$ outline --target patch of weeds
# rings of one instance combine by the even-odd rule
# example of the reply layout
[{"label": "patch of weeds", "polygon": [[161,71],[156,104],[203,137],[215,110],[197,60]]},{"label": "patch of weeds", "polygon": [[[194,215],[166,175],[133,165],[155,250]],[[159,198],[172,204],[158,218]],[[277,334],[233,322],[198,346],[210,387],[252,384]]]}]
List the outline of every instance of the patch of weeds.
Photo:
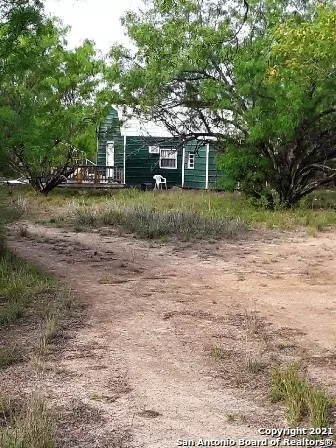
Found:
[{"label": "patch of weeds", "polygon": [[336,210],[336,194],[335,190],[322,190],[318,191],[315,191],[309,195],[304,198],[301,202],[300,206],[313,209],[332,209]]},{"label": "patch of weeds", "polygon": [[264,329],[264,325],[263,323],[257,315],[253,313],[248,313],[246,310],[244,314],[245,323],[246,327],[252,334],[261,335]]},{"label": "patch of weeds", "polygon": [[46,319],[46,323],[47,339],[55,330],[56,326],[56,316],[65,312],[73,308],[72,299],[69,293],[59,285],[55,279],[48,277],[38,269],[25,263],[6,250],[0,260],[0,325],[7,325],[15,323],[18,319],[31,314],[39,315]]},{"label": "patch of weeds", "polygon": [[5,237],[3,233],[3,231],[0,227],[0,256],[2,256],[6,249]]},{"label": "patch of weeds", "polygon": [[36,353],[31,355],[30,360],[30,364],[31,366],[34,371],[40,373],[46,371],[47,369],[45,361],[45,357],[46,355],[42,353],[41,346],[39,345]]},{"label": "patch of weeds", "polygon": [[70,294],[69,294],[65,292],[62,295],[62,302],[61,304],[65,310],[69,311],[73,309],[75,305],[74,302],[74,301]]},{"label": "patch of weeds", "polygon": [[325,392],[313,386],[309,385],[299,372],[298,366],[293,365],[283,370],[277,368],[272,371],[271,381],[270,398],[272,402],[283,401],[285,405],[287,422],[291,425],[296,425],[301,422],[304,417],[308,414],[309,422],[312,427],[320,428],[329,426],[329,413],[333,404],[332,400],[328,396]]},{"label": "patch of weeds", "polygon": [[97,214],[95,210],[89,209],[79,209],[81,210],[77,210],[77,212],[75,220],[77,226],[84,226],[82,227],[89,226],[95,226],[97,223]]},{"label": "patch of weeds", "polygon": [[24,315],[26,309],[30,307],[37,295],[49,290],[51,285],[51,281],[37,269],[28,265],[6,250],[0,258],[0,296],[2,299],[0,306],[0,324],[4,325],[13,323]]},{"label": "patch of weeds", "polygon": [[24,312],[25,308],[24,304],[21,302],[12,301],[14,302],[11,302],[7,303],[0,307],[0,324],[3,325],[8,325],[13,323],[24,316]]},{"label": "patch of weeds", "polygon": [[248,372],[253,374],[257,374],[263,372],[266,368],[267,367],[266,364],[260,361],[253,358],[246,357],[245,362],[245,366]]},{"label": "patch of weeds", "polygon": [[[44,359],[50,354],[51,350],[50,344],[47,343],[45,336],[42,336],[39,341],[38,345],[36,349],[36,356],[34,364],[37,371],[41,371],[44,370]],[[40,364],[42,365],[40,367],[39,363]]]},{"label": "patch of weeds", "polygon": [[113,282],[112,278],[111,276],[106,274],[107,275],[103,275],[98,281],[98,283],[103,284],[111,284],[111,282]]},{"label": "patch of weeds", "polygon": [[[267,210],[262,204],[254,205],[243,194],[239,195],[233,193],[209,191],[201,191],[169,190],[159,194],[150,191],[146,192],[141,192],[134,189],[125,189],[108,194],[101,191],[75,191],[70,189],[65,192],[56,190],[52,192],[45,198],[38,197],[30,192],[25,192],[23,199],[13,192],[13,198],[6,198],[12,207],[23,213],[28,211],[32,218],[42,220],[41,211],[49,213],[49,218],[55,215],[56,210],[63,215],[65,208],[68,212],[65,217],[65,222],[77,215],[77,211],[83,209],[87,211],[80,218],[83,229],[92,225],[98,225],[97,218],[100,226],[103,215],[107,225],[125,226],[112,220],[118,220],[118,209],[124,215],[126,209],[136,209],[155,210],[158,214],[170,212],[174,214],[192,212],[206,219],[211,218],[215,220],[225,218],[237,219],[253,227],[289,229],[304,226],[319,229],[331,226],[335,228],[336,218],[336,192],[323,190],[313,192],[294,207],[288,210],[278,207],[274,210]],[[0,201],[1,199],[1,191],[5,192],[0,186]],[[97,210],[97,215],[90,213]],[[191,231],[190,238],[194,239]],[[107,213],[112,208],[113,212]]]},{"label": "patch of weeds", "polygon": [[17,363],[21,361],[22,360],[22,356],[19,351],[17,347],[15,345],[13,346],[0,347],[0,368],[4,368]]},{"label": "patch of weeds", "polygon": [[32,397],[31,399],[18,414],[14,414],[11,419],[10,423],[7,428],[4,429],[0,435],[0,447],[5,448],[55,448],[55,425],[53,417],[48,409],[47,409],[45,401],[40,397]]},{"label": "patch of weeds", "polygon": [[[8,393],[0,391],[0,427],[5,427],[10,424],[11,421],[17,409],[17,403],[12,399]],[[1,430],[0,432],[0,442],[1,440]]]},{"label": "patch of weeds", "polygon": [[44,339],[45,337],[46,344],[50,344],[54,339],[56,337],[60,327],[59,322],[59,318],[55,315],[50,315],[46,317],[45,322]]},{"label": "patch of weeds", "polygon": [[308,236],[316,238],[317,236],[317,229],[312,227],[307,227],[307,230],[306,231]]},{"label": "patch of weeds", "polygon": [[242,424],[246,423],[247,419],[245,415],[241,413],[229,413],[226,415],[228,423],[237,423]]},{"label": "patch of weeds", "polygon": [[132,206],[134,207],[115,205],[106,210],[101,211],[87,208],[77,210],[75,217],[75,229],[79,226],[107,226],[105,225],[117,226],[123,230],[134,234],[141,238],[148,239],[166,239],[169,237],[176,237],[183,241],[187,241],[205,238],[233,238],[247,228],[241,219],[223,216],[210,216],[204,213],[198,213],[191,210],[174,210],[160,211],[153,208],[141,206]]},{"label": "patch of weeds", "polygon": [[310,387],[307,394],[307,403],[309,414],[309,422],[311,427],[316,428],[323,428],[328,427],[328,417],[333,406],[333,402],[329,396],[322,390],[320,390]]},{"label": "patch of weeds", "polygon": [[58,216],[56,217],[52,217],[49,219],[49,223],[52,224],[53,224],[57,227],[62,227],[62,223],[63,225],[65,220],[63,216]]},{"label": "patch of weeds", "polygon": [[271,383],[270,398],[272,402],[285,401],[286,415],[287,420],[290,425],[297,425],[303,418],[307,411],[306,399],[307,389],[307,385],[304,379],[301,378],[296,365],[294,365],[284,370],[276,369],[273,370],[271,378]]},{"label": "patch of weeds", "polygon": [[211,348],[211,355],[216,359],[221,359],[225,358],[225,353],[223,349],[220,345],[216,344],[214,344]]},{"label": "patch of weeds", "polygon": [[58,333],[59,329],[59,318],[54,315],[49,315],[45,317],[43,332],[40,338],[39,343],[37,349],[37,353],[38,357],[43,359],[50,354],[51,350],[51,345],[53,341],[56,337]]}]

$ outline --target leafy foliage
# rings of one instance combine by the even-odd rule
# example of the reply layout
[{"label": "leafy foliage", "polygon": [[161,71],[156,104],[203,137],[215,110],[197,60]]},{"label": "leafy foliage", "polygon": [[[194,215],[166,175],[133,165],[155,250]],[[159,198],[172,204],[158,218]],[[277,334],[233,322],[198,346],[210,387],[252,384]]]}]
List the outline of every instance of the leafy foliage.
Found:
[{"label": "leafy foliage", "polygon": [[314,189],[335,179],[334,165],[336,140],[335,125],[335,8],[333,3],[312,1],[268,0],[235,1],[227,3],[216,0],[152,0],[144,10],[138,13],[128,13],[124,18],[124,25],[135,47],[134,52],[118,45],[111,49],[111,63],[106,75],[112,91],[111,101],[130,108],[132,112],[163,124],[172,134],[182,136],[183,140],[216,138],[224,154],[220,159],[220,165],[234,183],[242,181],[247,193],[261,196],[267,182],[277,193],[282,204],[290,206]]},{"label": "leafy foliage", "polygon": [[102,66],[102,61],[98,58],[92,42],[86,41],[79,47],[73,50],[66,49],[66,29],[62,29],[56,22],[46,19],[37,4],[24,3],[14,6],[7,14],[0,27],[1,42],[0,47],[1,60],[0,75],[1,88],[0,95],[0,135],[2,156],[18,171],[29,178],[31,183],[36,190],[46,193],[59,184],[72,171],[75,160],[85,151],[93,150],[96,125],[102,111],[97,100]]}]

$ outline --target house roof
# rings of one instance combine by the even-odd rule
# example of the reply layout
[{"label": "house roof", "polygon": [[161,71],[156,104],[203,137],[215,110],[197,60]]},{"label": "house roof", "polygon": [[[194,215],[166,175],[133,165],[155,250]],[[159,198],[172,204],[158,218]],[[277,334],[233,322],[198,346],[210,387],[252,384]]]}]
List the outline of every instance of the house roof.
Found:
[{"label": "house roof", "polygon": [[152,122],[138,119],[137,118],[127,119],[123,116],[122,112],[116,108],[114,108],[110,111],[113,111],[113,115],[121,120],[122,124],[120,129],[122,136],[126,135],[127,136],[160,137],[172,137],[172,134],[168,132],[166,128],[158,125]]}]

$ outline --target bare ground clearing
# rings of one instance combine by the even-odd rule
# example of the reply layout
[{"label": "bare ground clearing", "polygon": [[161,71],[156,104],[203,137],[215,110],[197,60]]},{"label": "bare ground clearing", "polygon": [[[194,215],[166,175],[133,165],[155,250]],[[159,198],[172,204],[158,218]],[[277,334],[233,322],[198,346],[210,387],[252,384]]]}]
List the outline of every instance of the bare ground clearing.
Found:
[{"label": "bare ground clearing", "polygon": [[[307,366],[310,377],[321,382],[332,394],[336,394],[336,275],[336,233],[324,232],[314,239],[299,232],[265,236],[253,234],[250,239],[180,249],[172,245],[155,245],[130,238],[103,236],[98,233],[75,233],[29,224],[27,238],[11,238],[10,245],[15,252],[64,280],[87,306],[82,327],[74,329],[62,352],[56,352],[48,359],[48,369],[38,377],[52,401],[62,412],[65,427],[61,447],[126,447],[165,448],[177,446],[177,439],[220,438],[258,438],[258,427],[284,426],[282,406],[269,403],[267,396],[269,366],[299,360]],[[66,420],[70,409],[77,423]],[[222,349],[216,355],[216,346]],[[24,387],[29,390],[29,381]]]}]

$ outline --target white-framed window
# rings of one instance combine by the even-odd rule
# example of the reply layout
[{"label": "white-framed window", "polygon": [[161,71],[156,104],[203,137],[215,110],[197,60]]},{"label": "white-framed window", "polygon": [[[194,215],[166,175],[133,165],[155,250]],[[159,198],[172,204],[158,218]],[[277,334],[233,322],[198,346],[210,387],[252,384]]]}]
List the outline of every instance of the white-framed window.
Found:
[{"label": "white-framed window", "polygon": [[160,159],[159,164],[160,168],[165,169],[177,169],[177,150],[175,149],[160,149]]},{"label": "white-framed window", "polygon": [[194,169],[195,163],[195,154],[190,152],[188,154],[188,161],[187,168],[190,169]]}]

